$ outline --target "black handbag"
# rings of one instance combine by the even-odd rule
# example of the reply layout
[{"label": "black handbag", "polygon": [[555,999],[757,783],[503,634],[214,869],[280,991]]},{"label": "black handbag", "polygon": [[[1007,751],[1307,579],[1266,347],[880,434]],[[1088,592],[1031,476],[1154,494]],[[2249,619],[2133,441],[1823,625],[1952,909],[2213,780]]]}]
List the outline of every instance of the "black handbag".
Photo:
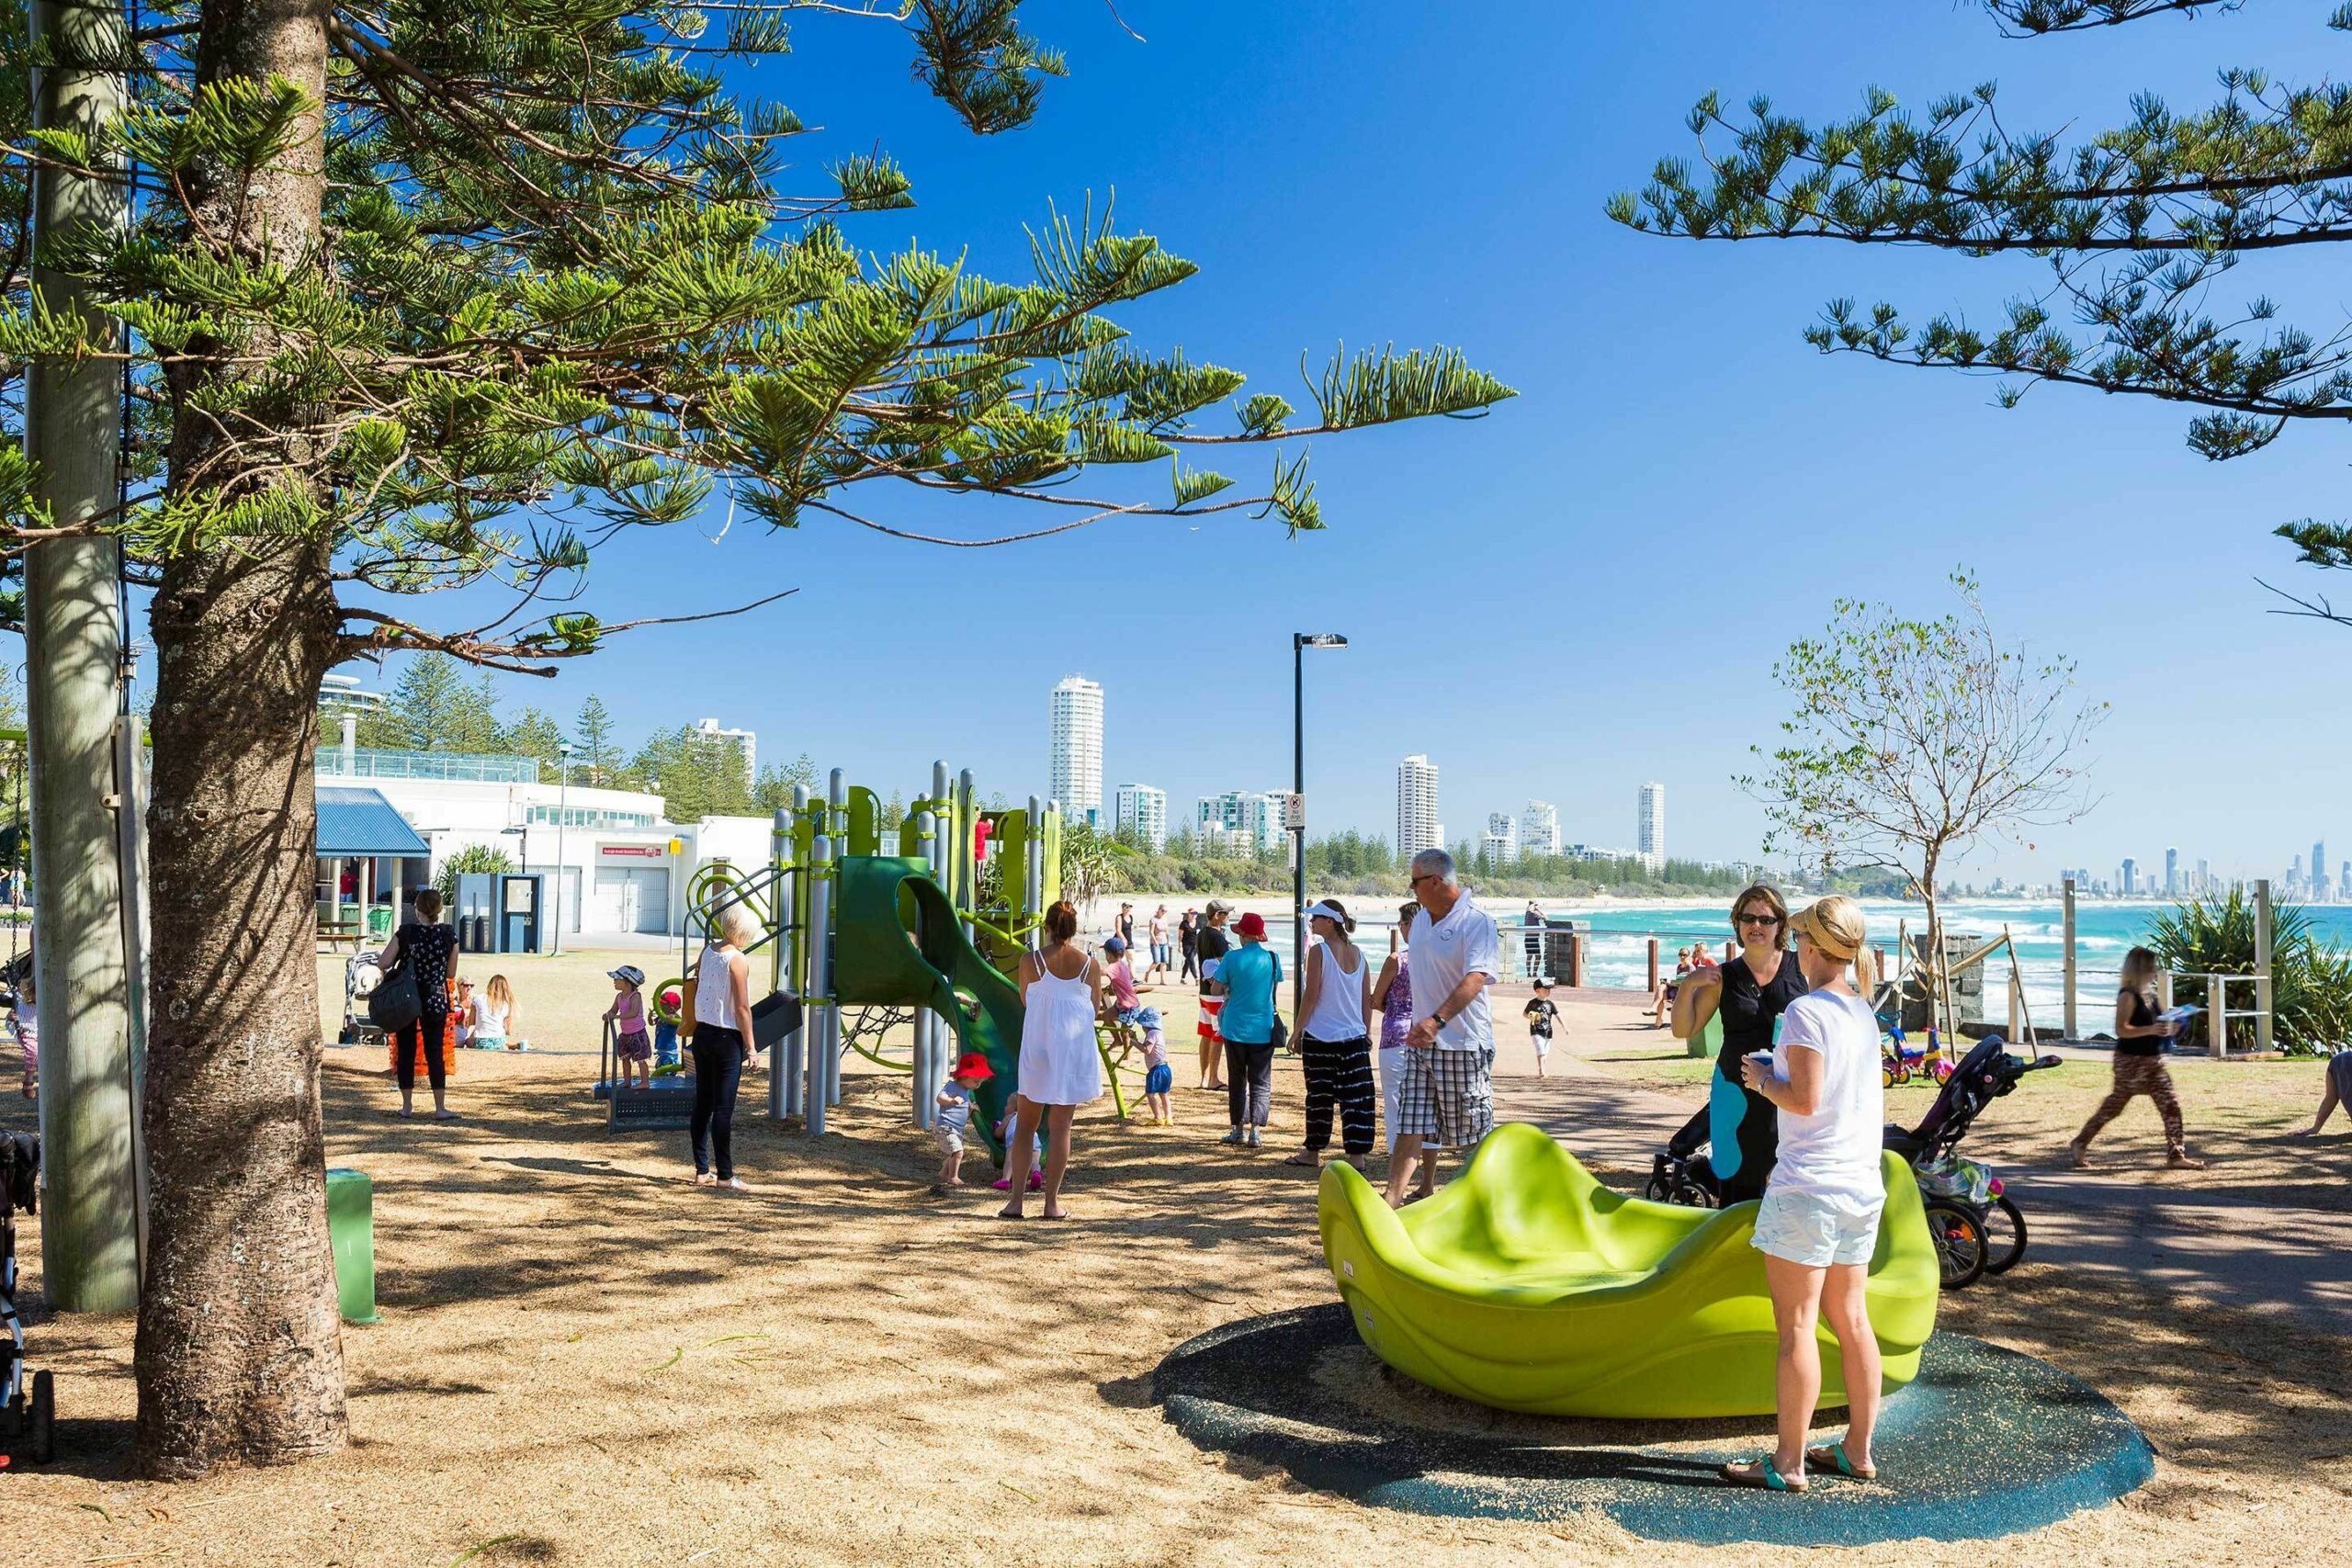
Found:
[{"label": "black handbag", "polygon": [[413,967],[404,945],[401,955],[368,996],[368,1013],[372,1024],[390,1034],[417,1022],[423,1014],[424,1007]]},{"label": "black handbag", "polygon": [[1279,1052],[1288,1052],[1291,1044],[1289,1028],[1284,1019],[1277,1011],[1272,1022],[1270,1043]]}]

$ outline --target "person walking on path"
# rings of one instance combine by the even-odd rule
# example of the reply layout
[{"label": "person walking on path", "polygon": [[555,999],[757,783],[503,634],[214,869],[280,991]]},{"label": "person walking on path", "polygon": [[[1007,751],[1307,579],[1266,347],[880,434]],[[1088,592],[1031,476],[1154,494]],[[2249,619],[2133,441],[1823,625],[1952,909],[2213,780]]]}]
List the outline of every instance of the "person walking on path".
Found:
[{"label": "person walking on path", "polygon": [[1169,971],[1172,965],[1167,905],[1161,904],[1157,907],[1148,922],[1147,933],[1149,950],[1149,962],[1145,977],[1147,982],[1167,979]]},{"label": "person walking on path", "polygon": [[412,1116],[417,1058],[422,1053],[435,1105],[434,1119],[447,1122],[458,1118],[447,1106],[447,1059],[444,1053],[449,1019],[447,1004],[449,964],[457,942],[454,928],[440,919],[444,900],[437,890],[426,887],[416,894],[413,904],[416,919],[395,929],[378,960],[379,972],[388,973],[403,953],[411,965],[423,1008],[417,1019],[397,1032],[396,1077],[401,1099],[400,1116]]},{"label": "person walking on path", "polygon": [[1234,927],[1240,944],[1223,956],[1216,978],[1204,983],[1224,998],[1220,1021],[1225,1050],[1231,1130],[1221,1143],[1255,1149],[1261,1146],[1261,1131],[1270,1120],[1274,1036],[1278,1017],[1275,997],[1283,976],[1279,959],[1265,944],[1266,927],[1262,917],[1254,911],[1243,914]]},{"label": "person walking on path", "polygon": [[1400,1207],[1425,1145],[1436,1142],[1468,1153],[1493,1129],[1491,1071],[1495,1049],[1488,987],[1500,980],[1499,934],[1496,922],[1458,884],[1455,863],[1449,852],[1430,848],[1413,856],[1411,887],[1419,908],[1407,940],[1414,957],[1416,1021],[1408,1032],[1400,1101],[1397,1143],[1390,1160],[1387,1201]]},{"label": "person walking on path", "polygon": [[1778,891],[1759,883],[1742,891],[1732,905],[1732,924],[1742,946],[1739,955],[1718,968],[1695,967],[1679,982],[1671,1015],[1674,1038],[1696,1038],[1719,1012],[1723,1021],[1721,1051],[1710,1083],[1709,1159],[1724,1203],[1761,1198],[1774,1160],[1779,1121],[1773,1104],[1743,1082],[1740,1062],[1747,1055],[1771,1048],[1774,1026],[1791,1002],[1806,991],[1806,980],[1787,951],[1789,912]]},{"label": "person walking on path", "polygon": [[731,1145],[731,1124],[741,1073],[752,1051],[752,1029],[749,991],[749,946],[760,940],[760,930],[747,905],[737,903],[719,912],[719,931],[709,940],[695,970],[693,1018],[695,1025],[690,1049],[695,1088],[690,1120],[690,1143],[697,1186],[718,1186],[741,1194],[752,1189],[735,1173]]},{"label": "person walking on path", "polygon": [[2147,947],[2136,946],[2126,953],[2115,1010],[2112,1089],[2067,1147],[2071,1164],[2076,1168],[2090,1168],[2087,1147],[2093,1137],[2141,1094],[2152,1099],[2163,1122],[2171,1168],[2204,1168],[2206,1163],[2188,1155],[2185,1144],[2184,1121],[2171,1077],[2162,1058],[2163,1042],[2175,1034],[2178,1026],[2159,1017],[2155,1002],[2155,982],[2160,965],[2156,955]]},{"label": "person walking on path", "polygon": [[1196,941],[1199,919],[1196,911],[1187,908],[1181,919],[1178,935],[1182,964],[1178,978],[1180,982],[1186,980],[1198,980]]},{"label": "person walking on path", "polygon": [[[1777,1446],[1771,1456],[1724,1467],[1724,1476],[1736,1484],[1797,1493],[1808,1489],[1807,1466],[1859,1481],[1876,1479],[1871,1444],[1882,1400],[1882,1360],[1867,1310],[1866,1281],[1885,1197],[1881,1160],[1883,1107],[1879,1025],[1864,997],[1872,983],[1872,960],[1860,906],[1837,894],[1820,900],[1795,917],[1795,962],[1809,989],[1786,1006],[1780,1042],[1740,1063],[1745,1083],[1773,1104],[1779,1122],[1778,1157],[1755,1220],[1751,1245],[1763,1254],[1779,1341],[1776,1383]],[[1822,1389],[1818,1323],[1825,1318],[1838,1344],[1850,1420],[1842,1440],[1808,1449],[1809,1427]]]},{"label": "person walking on path", "polygon": [[1069,1161],[1072,1121],[1077,1106],[1100,1099],[1103,1088],[1094,1025],[1102,1007],[1102,971],[1077,943],[1078,917],[1074,906],[1063,899],[1049,907],[1044,920],[1045,946],[1021,957],[1020,982],[1024,1012],[1018,1060],[1014,1123],[1006,1137],[1010,1197],[999,1218],[1024,1220],[1024,1191],[1040,1122],[1046,1127],[1042,1217],[1054,1222],[1068,1218],[1059,1197]]},{"label": "person walking on path", "polygon": [[1543,938],[1541,933],[1546,923],[1539,903],[1531,898],[1521,918],[1524,929],[1523,944],[1526,976],[1531,982],[1543,978]]},{"label": "person walking on path", "polygon": [[1371,972],[1364,954],[1351,938],[1356,922],[1336,900],[1322,900],[1307,910],[1310,930],[1319,943],[1307,953],[1300,1007],[1298,1045],[1306,1084],[1304,1147],[1284,1163],[1316,1168],[1329,1141],[1333,1108],[1338,1108],[1344,1156],[1362,1172],[1375,1136],[1374,1088],[1367,1021]]},{"label": "person walking on path", "polygon": [[1199,1040],[1200,1080],[1198,1087],[1207,1091],[1225,1089],[1222,1072],[1224,1037],[1220,1031],[1220,1017],[1226,1000],[1213,989],[1213,966],[1220,964],[1231,947],[1224,926],[1232,907],[1222,900],[1213,898],[1206,906],[1203,921],[1195,930],[1193,946],[1199,975],[1199,1021],[1196,1029]]},{"label": "person walking on path", "polygon": [[[1407,1048],[1406,1040],[1414,1021],[1408,949],[1405,944],[1408,931],[1419,909],[1419,903],[1408,902],[1399,909],[1398,919],[1390,935],[1391,952],[1377,979],[1371,1002],[1381,1017],[1379,1071],[1386,1148],[1392,1160],[1398,1139],[1399,1107]],[[1419,1161],[1419,1183],[1415,1197],[1427,1197],[1433,1190],[1434,1157]]]},{"label": "person walking on path", "polygon": [[1132,902],[1122,902],[1115,919],[1114,931],[1125,944],[1131,952],[1135,944],[1135,921]]}]

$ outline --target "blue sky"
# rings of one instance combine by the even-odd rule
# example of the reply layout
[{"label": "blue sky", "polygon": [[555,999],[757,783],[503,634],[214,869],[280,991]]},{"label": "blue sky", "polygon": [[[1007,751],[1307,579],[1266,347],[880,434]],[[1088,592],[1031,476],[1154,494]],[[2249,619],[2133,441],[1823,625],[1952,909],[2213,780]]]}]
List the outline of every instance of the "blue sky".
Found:
[{"label": "blue sky", "polygon": [[[1016,277],[1027,265],[1023,223],[1116,189],[1118,219],[1202,265],[1200,277],[1123,317],[1140,339],[1233,366],[1295,400],[1300,352],[1318,366],[1337,343],[1455,344],[1522,393],[1487,419],[1361,434],[1315,448],[1328,533],[1290,541],[1270,522],[1128,523],[999,551],[952,551],[898,542],[821,519],[778,536],[741,520],[716,545],[679,528],[601,558],[591,600],[608,618],[715,608],[762,584],[803,592],[756,616],[628,637],[552,682],[509,681],[509,693],[568,716],[593,690],[629,734],[703,714],[757,728],[765,755],[808,752],[883,789],[919,785],[937,755],[1016,796],[1044,787],[1048,688],[1075,671],[1107,686],[1106,784],[1136,778],[1169,789],[1176,814],[1204,792],[1283,785],[1290,770],[1289,632],[1333,628],[1354,641],[1309,667],[1309,790],[1314,828],[1391,830],[1396,759],[1422,750],[1442,766],[1441,816],[1456,837],[1533,795],[1557,803],[1569,838],[1630,843],[1639,782],[1667,784],[1670,849],[1704,858],[1753,855],[1762,815],[1729,781],[1786,709],[1769,666],[1846,593],[1939,611],[1952,564],[1974,568],[1996,622],[2043,651],[2075,655],[2087,694],[2113,702],[2093,773],[2106,797],[2084,823],[1974,863],[1973,875],[2159,860],[2167,842],[2229,870],[2268,874],[2323,833],[2352,853],[2342,680],[2352,632],[2278,615],[2255,576],[2317,586],[2267,530],[2286,518],[2343,516],[2340,437],[2307,428],[2260,455],[2217,467],[2187,450],[2181,410],[2048,388],[2005,413],[1989,382],[1817,355],[1798,334],[1833,294],[1992,318],[2038,265],[1827,244],[1701,245],[1634,235],[1604,220],[1602,201],[1689,144],[1683,113],[1708,88],[1817,117],[1848,113],[1873,83],[1912,103],[1995,79],[2010,124],[2093,130],[2120,119],[2141,88],[2199,107],[2223,63],[2303,67],[2340,42],[2315,4],[2008,42],[1973,6],[1812,0],[1618,6],[1121,1],[1138,42],[1091,0],[1035,0],[1030,26],[1068,51],[1072,69],[1026,130],[974,140],[908,78],[905,44],[888,25],[812,17],[760,85],[824,130],[800,144],[808,165],[879,144],[906,165],[920,208],[856,220],[852,237],[878,250],[912,237]],[[2345,307],[2321,256],[2250,262],[2223,286],[2332,331]],[[1258,457],[1227,470],[1262,483]]]}]

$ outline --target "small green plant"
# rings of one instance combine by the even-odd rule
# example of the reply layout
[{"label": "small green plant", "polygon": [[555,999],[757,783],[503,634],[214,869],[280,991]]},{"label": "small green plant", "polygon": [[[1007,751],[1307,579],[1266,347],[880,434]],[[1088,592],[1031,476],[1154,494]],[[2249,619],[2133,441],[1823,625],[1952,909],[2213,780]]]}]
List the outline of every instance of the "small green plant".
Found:
[{"label": "small green plant", "polygon": [[447,857],[435,879],[435,886],[441,893],[446,904],[453,904],[456,898],[458,880],[460,874],[513,872],[517,868],[505,852],[494,846],[477,844],[469,846]]},{"label": "small green plant", "polygon": [[[2310,915],[2297,904],[2273,903],[2269,910],[2274,1043],[2292,1053],[2324,1053],[2352,1038],[2352,952],[2325,943],[2314,933]],[[2251,975],[2255,972],[2256,908],[2254,901],[2234,889],[2226,895],[2196,897],[2154,919],[2147,942],[2166,969],[2176,974]],[[2208,981],[2184,978],[2175,982],[2175,1003],[2211,1007]],[[2229,1021],[2232,1048],[2251,1048],[2255,1043],[2256,1020],[2247,1018]],[[2232,987],[2229,1005],[2241,1009],[2251,1006],[2250,987]]]}]

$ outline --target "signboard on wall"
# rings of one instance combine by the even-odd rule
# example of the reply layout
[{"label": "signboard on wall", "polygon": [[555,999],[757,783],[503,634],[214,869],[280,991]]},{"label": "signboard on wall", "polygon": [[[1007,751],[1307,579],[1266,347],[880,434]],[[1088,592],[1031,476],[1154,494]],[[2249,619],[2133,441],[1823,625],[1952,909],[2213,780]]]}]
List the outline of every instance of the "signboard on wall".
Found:
[{"label": "signboard on wall", "polygon": [[663,858],[666,852],[662,845],[606,844],[599,846],[598,854],[603,859],[639,860],[658,860]]}]

